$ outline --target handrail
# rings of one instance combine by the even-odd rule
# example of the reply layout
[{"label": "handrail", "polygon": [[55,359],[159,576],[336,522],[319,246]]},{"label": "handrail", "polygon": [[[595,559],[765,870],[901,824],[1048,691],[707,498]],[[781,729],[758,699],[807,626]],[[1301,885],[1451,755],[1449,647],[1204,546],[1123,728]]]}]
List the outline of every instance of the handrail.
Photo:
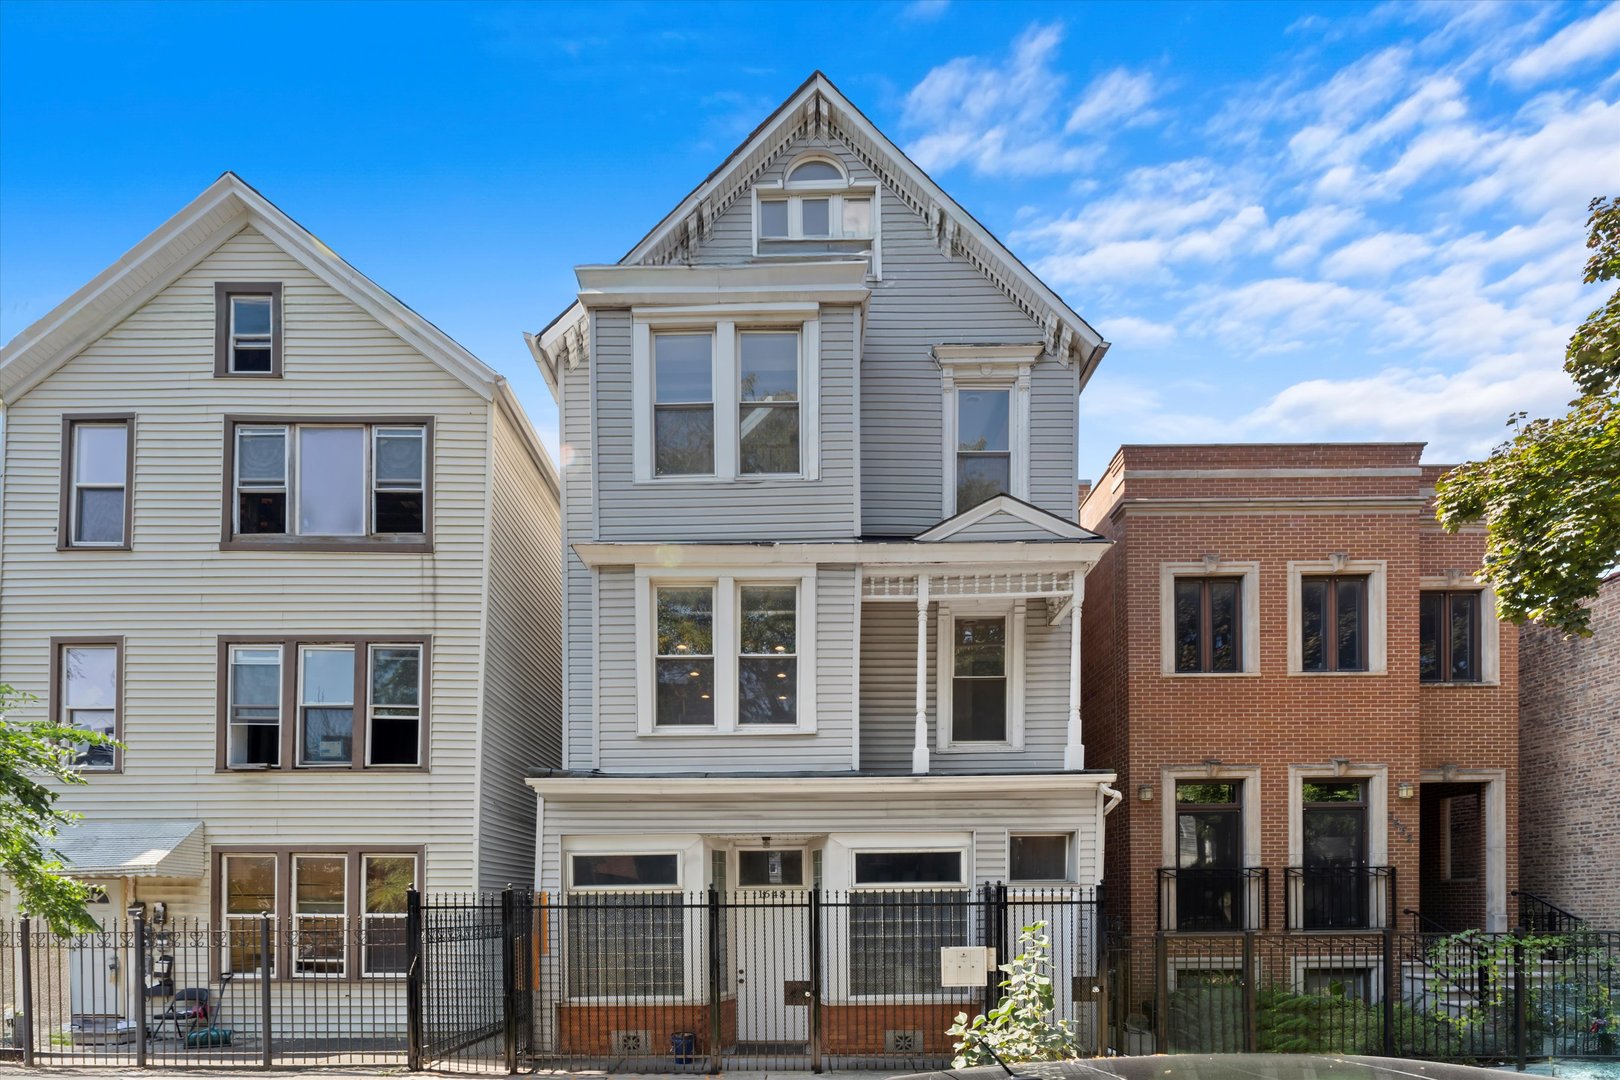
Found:
[{"label": "handrail", "polygon": [[[1587,924],[1585,920],[1560,906],[1533,892],[1515,889],[1509,894],[1520,899],[1520,926],[1529,929],[1543,929],[1553,933],[1584,929]],[[1538,926],[1526,918],[1525,899],[1544,910],[1553,917],[1546,920],[1544,925]]]},{"label": "handrail", "polygon": [[1414,920],[1414,927],[1418,932],[1422,932],[1422,928],[1425,924],[1434,932],[1449,935],[1453,933],[1451,929],[1431,918],[1412,908],[1402,908],[1402,914],[1412,916]]},{"label": "handrail", "polygon": [[[1480,985],[1474,989],[1470,989],[1445,973],[1438,970],[1421,947],[1414,955],[1416,959],[1432,972],[1442,975],[1449,984],[1459,992],[1472,997],[1478,1001],[1486,991],[1482,972]],[[1431,918],[1412,908],[1403,908],[1402,913],[1413,917],[1415,926],[1426,924],[1442,935],[1452,937],[1454,932]],[[1477,960],[1483,956],[1483,949],[1477,944],[1468,941],[1467,945]],[[1422,934],[1420,928],[1417,933]]]}]

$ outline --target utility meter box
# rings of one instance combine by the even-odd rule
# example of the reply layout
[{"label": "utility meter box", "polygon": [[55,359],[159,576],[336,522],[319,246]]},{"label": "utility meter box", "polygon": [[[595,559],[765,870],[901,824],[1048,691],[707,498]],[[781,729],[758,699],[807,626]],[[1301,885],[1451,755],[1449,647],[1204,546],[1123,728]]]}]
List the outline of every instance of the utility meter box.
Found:
[{"label": "utility meter box", "polygon": [[941,985],[947,987],[984,986],[994,965],[994,948],[970,946],[966,947],[942,947],[940,951],[941,957]]}]

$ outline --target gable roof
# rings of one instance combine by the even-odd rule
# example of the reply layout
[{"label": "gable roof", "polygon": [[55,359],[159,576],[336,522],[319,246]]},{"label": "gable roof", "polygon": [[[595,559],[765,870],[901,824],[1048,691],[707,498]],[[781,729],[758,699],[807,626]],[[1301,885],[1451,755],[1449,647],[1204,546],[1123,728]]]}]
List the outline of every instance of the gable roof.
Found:
[{"label": "gable roof", "polygon": [[1051,540],[1108,543],[1103,537],[1069,520],[1009,494],[998,494],[929,528],[915,537],[918,542],[948,541],[954,538],[966,541],[976,539],[970,535],[974,527],[998,516],[1014,519],[1049,534]]},{"label": "gable roof", "polygon": [[658,264],[683,261],[711,231],[715,222],[735,200],[746,195],[754,181],[783,148],[801,135],[830,133],[844,142],[909,207],[925,219],[944,253],[965,257],[1044,331],[1047,351],[1065,363],[1078,362],[1082,388],[1110,345],[986,228],[957,203],[865,117],[822,72],[816,71],[699,185],[620,260],[622,264],[643,263]]},{"label": "gable roof", "polygon": [[248,225],[254,227],[292,257],[411,346],[487,400],[492,400],[503,378],[417,312],[365,276],[235,174],[227,171],[201,194],[114,263],[0,349],[0,400],[15,400],[112,329],[118,323]]}]

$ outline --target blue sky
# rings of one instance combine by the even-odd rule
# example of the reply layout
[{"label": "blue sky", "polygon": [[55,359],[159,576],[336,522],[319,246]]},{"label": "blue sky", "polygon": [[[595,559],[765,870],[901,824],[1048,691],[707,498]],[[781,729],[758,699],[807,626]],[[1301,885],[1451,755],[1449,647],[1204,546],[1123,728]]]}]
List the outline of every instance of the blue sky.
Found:
[{"label": "blue sky", "polygon": [[887,4],[48,4],[0,2],[0,338],[10,338],[117,257],[229,167],[331,245],[511,379],[547,442],[555,447],[555,409],[521,342],[570,300],[574,264],[615,260],[817,67],[1115,344],[1082,401],[1081,475],[1097,475],[1119,442],[1312,438],[1429,440],[1431,461],[1484,452],[1512,411],[1552,412],[1571,394],[1559,367],[1565,339],[1599,296],[1579,283],[1587,199],[1620,186],[1620,3],[1058,5],[937,0]]}]

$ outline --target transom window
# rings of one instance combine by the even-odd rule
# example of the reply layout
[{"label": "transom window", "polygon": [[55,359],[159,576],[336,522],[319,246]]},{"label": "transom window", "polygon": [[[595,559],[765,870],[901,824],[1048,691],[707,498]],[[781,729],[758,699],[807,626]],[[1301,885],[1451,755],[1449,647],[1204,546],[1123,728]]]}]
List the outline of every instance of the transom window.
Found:
[{"label": "transom window", "polygon": [[713,355],[714,337],[713,333],[660,333],[653,335],[655,474],[660,476],[715,474],[715,440],[713,378]]},{"label": "transom window", "polygon": [[1010,433],[1011,393],[1009,389],[964,389],[957,391],[956,512],[967,510],[999,494],[1012,492],[1012,463]]},{"label": "transom window", "polygon": [[234,426],[233,466],[232,538],[287,537],[330,539],[422,539],[427,533],[427,427],[426,423],[395,424],[239,423]]},{"label": "transom window", "polygon": [[854,856],[854,880],[857,885],[956,884],[962,882],[963,854],[960,850],[941,851],[857,851]]},{"label": "transom window", "polygon": [[1231,673],[1243,671],[1241,652],[1241,579],[1234,577],[1203,578],[1179,577],[1175,580],[1174,611],[1175,672]]},{"label": "transom window", "polygon": [[1308,575],[1301,578],[1301,667],[1306,672],[1363,671],[1368,670],[1368,577],[1364,575]]},{"label": "transom window", "polygon": [[64,509],[60,546],[79,548],[114,548],[128,546],[129,501],[132,473],[130,456],[131,424],[130,419],[78,420],[66,420],[63,505]]},{"label": "transom window", "polygon": [[[59,687],[60,700],[59,721],[64,726],[94,732],[111,738],[117,735],[120,692],[120,646],[115,642],[60,645],[57,657],[60,668]],[[83,742],[76,747],[75,762],[80,768],[89,771],[114,771],[118,763],[116,748],[110,745],[91,745]]]},{"label": "transom window", "polygon": [[953,742],[1003,742],[1007,741],[1008,695],[1008,654],[1007,616],[997,617],[961,617],[954,620],[953,630],[952,705]]},{"label": "transom window", "polygon": [[277,378],[282,374],[282,284],[274,282],[220,283],[215,285],[215,377]]},{"label": "transom window", "polygon": [[795,849],[780,850],[776,849],[746,849],[738,851],[738,886],[744,888],[769,887],[799,887],[805,884],[804,872],[805,858],[803,850]]},{"label": "transom window", "polygon": [[679,855],[675,853],[631,854],[608,853],[604,854],[575,854],[571,859],[573,888],[652,888],[679,887]]},{"label": "transom window", "polygon": [[1481,682],[1481,655],[1480,628],[1482,597],[1479,590],[1425,590],[1420,595],[1420,679],[1424,682]]}]

